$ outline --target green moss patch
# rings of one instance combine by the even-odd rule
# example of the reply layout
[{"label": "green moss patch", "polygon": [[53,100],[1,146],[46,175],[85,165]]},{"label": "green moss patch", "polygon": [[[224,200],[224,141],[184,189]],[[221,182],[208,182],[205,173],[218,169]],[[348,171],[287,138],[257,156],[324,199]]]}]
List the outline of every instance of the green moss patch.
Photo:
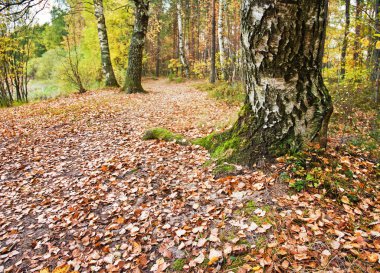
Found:
[{"label": "green moss patch", "polygon": [[213,174],[216,176],[223,176],[229,174],[235,173],[236,171],[236,167],[234,165],[228,164],[224,163],[226,164],[221,164],[216,166],[213,171]]},{"label": "green moss patch", "polygon": [[181,144],[187,144],[187,142],[184,136],[170,132],[170,131],[164,128],[154,128],[149,130],[148,130],[144,133],[143,138],[143,140],[156,140],[171,141],[175,141]]}]

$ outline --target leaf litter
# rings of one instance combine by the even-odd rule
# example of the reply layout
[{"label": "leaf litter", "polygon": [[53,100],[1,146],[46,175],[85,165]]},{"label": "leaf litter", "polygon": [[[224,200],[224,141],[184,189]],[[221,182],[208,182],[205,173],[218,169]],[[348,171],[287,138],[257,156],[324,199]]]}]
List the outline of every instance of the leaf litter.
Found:
[{"label": "leaf litter", "polygon": [[[301,272],[305,270],[316,272],[377,272],[380,262],[380,217],[378,184],[372,187],[372,195],[366,195],[354,204],[346,194],[337,200],[325,196],[318,191],[289,192],[286,184],[280,178],[280,173],[288,166],[282,161],[272,165],[265,172],[243,168],[239,175],[216,178],[212,172],[213,164],[204,164],[211,159],[202,147],[165,142],[141,140],[144,130],[153,127],[164,127],[191,138],[203,136],[216,129],[222,129],[236,118],[237,108],[209,99],[206,94],[193,89],[188,83],[173,85],[160,80],[144,82],[149,94],[125,95],[113,90],[104,90],[26,105],[21,107],[0,110],[0,161],[0,272],[216,272]],[[375,170],[361,167],[369,162],[347,156],[342,164],[357,166],[355,174],[369,177]]]}]

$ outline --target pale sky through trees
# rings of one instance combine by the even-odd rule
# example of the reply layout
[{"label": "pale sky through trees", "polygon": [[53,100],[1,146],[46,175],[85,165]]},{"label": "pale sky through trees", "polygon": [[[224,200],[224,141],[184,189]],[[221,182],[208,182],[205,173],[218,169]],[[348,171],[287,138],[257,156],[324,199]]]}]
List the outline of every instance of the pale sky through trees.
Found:
[{"label": "pale sky through trees", "polygon": [[[43,9],[38,12],[35,18],[36,23],[40,24],[44,24],[50,22],[51,20],[51,15],[50,13],[54,5],[56,5],[56,1],[54,0],[47,0],[47,3]],[[39,7],[35,9],[38,10],[42,8],[43,7]]]}]

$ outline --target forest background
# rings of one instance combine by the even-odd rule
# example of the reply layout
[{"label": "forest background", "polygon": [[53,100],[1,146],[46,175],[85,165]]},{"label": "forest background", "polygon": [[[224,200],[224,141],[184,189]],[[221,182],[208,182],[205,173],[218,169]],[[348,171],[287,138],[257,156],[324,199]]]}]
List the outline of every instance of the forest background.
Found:
[{"label": "forest background", "polygon": [[[96,18],[94,14],[94,2],[71,0],[69,1],[44,1],[27,13],[8,16],[4,10],[0,16],[0,64],[2,71],[0,104],[4,106],[27,101],[45,99],[67,94],[79,88],[73,79],[73,68],[68,67],[72,61],[77,63],[78,74],[86,90],[104,87]],[[241,77],[240,16],[240,0],[216,1],[214,8],[216,27],[212,26],[212,1],[186,0],[178,7],[174,1],[161,0],[151,2],[149,25],[143,58],[143,75],[149,77],[165,76],[174,81],[183,81],[186,76],[186,65],[189,69],[191,78],[206,79],[210,77],[212,49],[212,33],[216,34],[216,76],[219,81],[221,96],[230,96],[233,100],[242,98]],[[379,20],[378,15],[379,1],[334,1],[329,2],[329,16],[324,58],[324,80],[336,101],[345,102],[350,101],[347,105],[373,108],[379,101]],[[120,0],[105,0],[103,2],[112,64],[118,83],[123,86],[128,62],[128,54],[134,22],[134,7],[132,2]],[[181,51],[179,33],[183,34],[185,63],[180,59]],[[46,9],[50,10],[51,20],[43,24],[39,23],[42,19],[46,21]],[[38,15],[39,9],[45,9],[44,15]],[[179,32],[179,19],[182,28]]]}]

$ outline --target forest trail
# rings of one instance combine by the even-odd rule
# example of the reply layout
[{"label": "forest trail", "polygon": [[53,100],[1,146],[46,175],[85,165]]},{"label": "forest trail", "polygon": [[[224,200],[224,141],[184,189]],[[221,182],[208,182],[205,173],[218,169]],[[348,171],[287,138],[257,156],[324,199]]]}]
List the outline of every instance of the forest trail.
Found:
[{"label": "forest trail", "polygon": [[[276,165],[272,165],[270,174],[242,168],[239,175],[215,179],[210,165],[208,152],[195,145],[182,146],[171,142],[145,141],[141,139],[145,130],[154,127],[164,127],[190,138],[207,135],[213,130],[232,123],[239,109],[214,100],[192,87],[193,82],[176,84],[163,80],[146,80],[143,87],[150,93],[127,95],[117,90],[101,90],[0,110],[0,272],[38,272],[47,267],[51,268],[67,263],[80,272],[180,272],[185,269],[189,272],[206,272],[208,266],[227,272],[231,269],[247,272],[249,268],[261,273],[264,268],[314,268],[335,268],[335,272],[346,272],[348,262],[341,247],[355,243],[358,235],[345,223],[356,220],[356,214],[377,229],[379,204],[366,199],[354,208],[349,206],[336,208],[335,203],[319,194],[299,193],[290,197],[286,192],[288,186],[278,181],[280,171]],[[379,241],[370,242],[372,237],[361,233],[360,240],[370,247],[379,247]],[[365,252],[372,261],[376,258]]]},{"label": "forest trail", "polygon": [[[211,171],[201,165],[208,159],[207,151],[197,147],[141,140],[144,130],[153,127],[164,127],[191,137],[207,134],[217,125],[227,124],[236,114],[237,109],[207,98],[207,93],[196,91],[189,83],[172,84],[164,80],[150,80],[143,83],[149,94],[126,95],[115,90],[92,91],[82,95],[77,95],[0,110],[0,160],[2,164],[0,172],[0,245],[6,255],[0,258],[2,269],[14,266],[13,272],[17,272],[16,268],[33,271],[66,260],[89,269],[95,248],[103,258],[114,254],[116,245],[128,245],[124,253],[134,254],[128,259],[132,266],[136,265],[135,259],[141,256],[139,252],[146,253],[153,261],[161,257],[155,248],[167,238],[174,238],[175,230],[190,224],[196,215],[204,219],[203,224],[207,230],[212,226],[208,219],[211,213],[206,207],[222,208],[227,199],[218,193],[219,188],[212,186],[214,180]],[[174,229],[172,233],[161,228],[168,224]],[[110,264],[100,262],[95,263],[103,269]],[[130,249],[132,245],[142,245],[142,250]],[[191,209],[195,204],[200,204],[198,209]]]}]

